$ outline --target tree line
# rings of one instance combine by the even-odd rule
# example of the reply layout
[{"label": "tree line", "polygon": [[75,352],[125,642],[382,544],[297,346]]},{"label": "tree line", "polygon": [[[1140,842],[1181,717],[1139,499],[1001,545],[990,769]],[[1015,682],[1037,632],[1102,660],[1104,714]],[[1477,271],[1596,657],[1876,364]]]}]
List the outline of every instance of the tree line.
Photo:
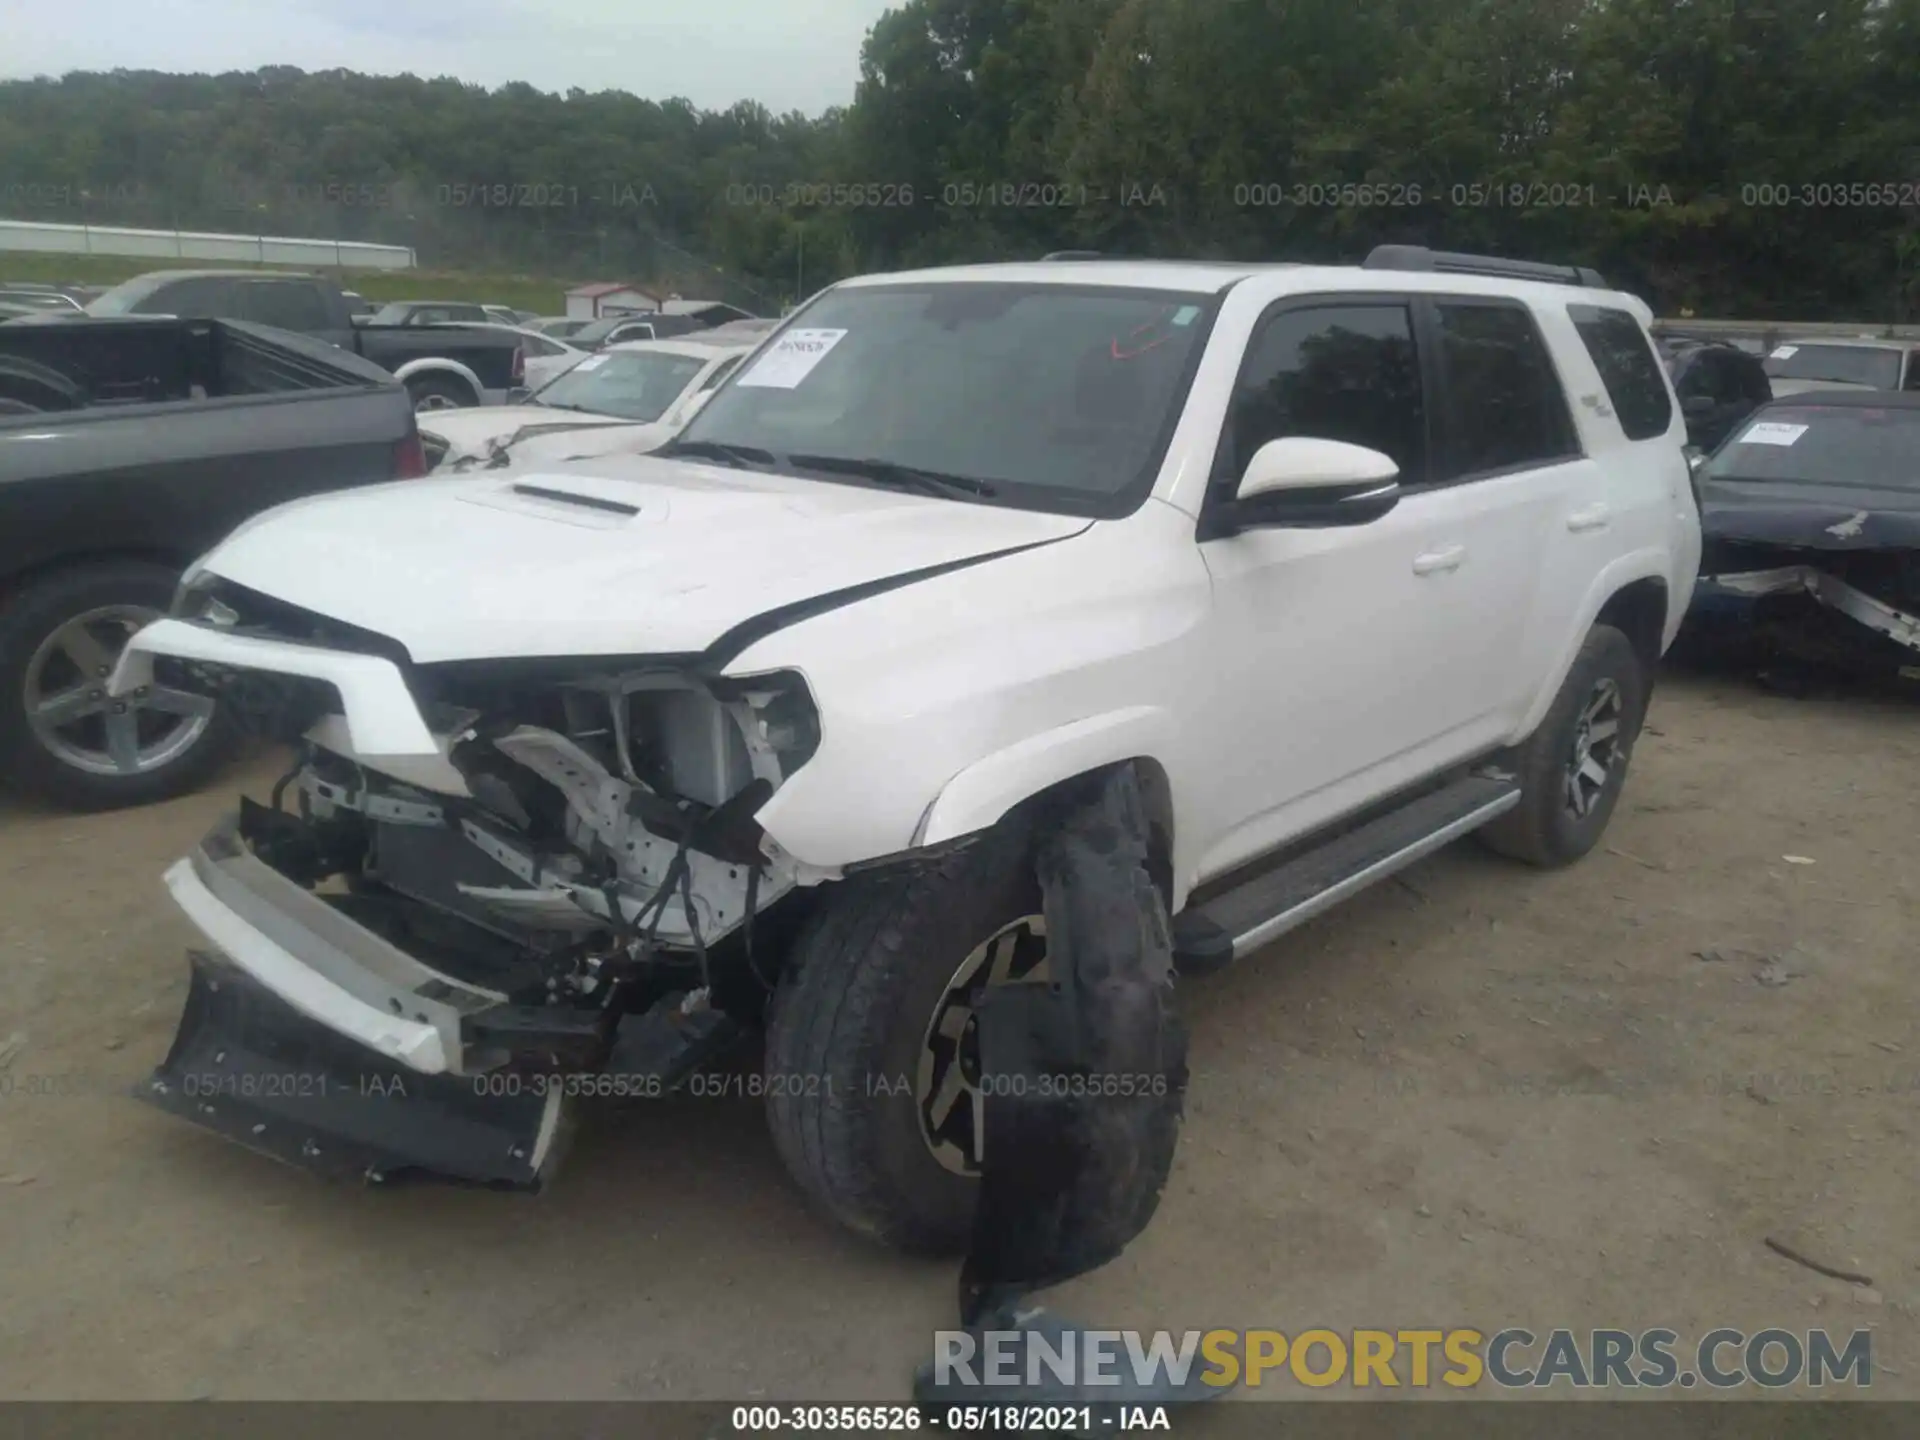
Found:
[{"label": "tree line", "polygon": [[1762,318],[1910,320],[1920,311],[1920,0],[908,0],[869,32],[853,103],[815,116],[773,113],[750,100],[713,112],[681,100],[278,68],[214,76],[119,71],[0,83],[0,216],[376,240],[412,245],[430,267],[696,284],[773,305],[858,270],[1035,256],[1055,249],[1245,259],[1352,260],[1379,242],[1417,243],[1590,264],[1666,311]]}]

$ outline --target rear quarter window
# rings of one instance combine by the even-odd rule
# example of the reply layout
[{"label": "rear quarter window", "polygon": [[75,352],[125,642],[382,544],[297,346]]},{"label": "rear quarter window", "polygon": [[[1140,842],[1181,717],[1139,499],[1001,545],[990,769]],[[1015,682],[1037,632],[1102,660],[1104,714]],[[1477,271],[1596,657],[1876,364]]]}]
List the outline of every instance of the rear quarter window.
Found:
[{"label": "rear quarter window", "polygon": [[1579,445],[1556,372],[1528,307],[1510,302],[1445,298],[1435,301],[1436,335],[1446,380],[1446,475],[1458,479],[1553,463],[1579,455]]},{"label": "rear quarter window", "polygon": [[1579,305],[1569,307],[1569,315],[1602,380],[1626,438],[1636,442],[1664,435],[1672,423],[1672,405],[1668,387],[1650,338],[1632,313],[1614,308]]}]

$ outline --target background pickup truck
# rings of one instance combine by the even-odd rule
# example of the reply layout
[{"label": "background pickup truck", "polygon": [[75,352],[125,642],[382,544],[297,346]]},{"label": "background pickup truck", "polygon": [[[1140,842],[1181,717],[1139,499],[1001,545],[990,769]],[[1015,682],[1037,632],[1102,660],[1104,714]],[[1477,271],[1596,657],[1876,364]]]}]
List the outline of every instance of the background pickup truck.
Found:
[{"label": "background pickup truck", "polygon": [[317,492],[424,474],[425,464],[407,393],[384,369],[320,341],[234,322],[132,317],[0,326],[0,779],[73,808],[99,809],[154,800],[191,788],[219,763],[231,740],[228,718],[205,701],[158,686],[118,702],[105,697],[104,680],[128,635],[166,611],[182,570],[244,519],[281,502]]},{"label": "background pickup truck", "polygon": [[416,323],[385,325],[355,319],[352,302],[334,282],[312,274],[251,270],[174,270],[148,273],[123,282],[88,304],[90,315],[150,315],[241,320],[307,335],[357,353],[404,383],[417,411],[500,403],[507,391],[523,384],[525,355],[519,338],[490,327],[424,326]]}]

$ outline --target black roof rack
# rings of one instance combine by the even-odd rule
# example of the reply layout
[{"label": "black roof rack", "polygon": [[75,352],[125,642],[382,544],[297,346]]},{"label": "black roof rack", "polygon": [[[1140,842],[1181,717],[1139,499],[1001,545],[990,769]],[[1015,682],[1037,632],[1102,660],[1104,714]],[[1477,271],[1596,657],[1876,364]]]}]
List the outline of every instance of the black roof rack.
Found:
[{"label": "black roof rack", "polygon": [[1370,252],[1363,263],[1363,268],[1487,275],[1605,289],[1611,288],[1598,272],[1588,267],[1559,265],[1456,252],[1435,251],[1425,247],[1405,245],[1379,245]]},{"label": "black roof rack", "polygon": [[1042,257],[1043,262],[1081,261],[1106,259],[1102,252],[1091,250],[1063,250],[1050,253]]}]

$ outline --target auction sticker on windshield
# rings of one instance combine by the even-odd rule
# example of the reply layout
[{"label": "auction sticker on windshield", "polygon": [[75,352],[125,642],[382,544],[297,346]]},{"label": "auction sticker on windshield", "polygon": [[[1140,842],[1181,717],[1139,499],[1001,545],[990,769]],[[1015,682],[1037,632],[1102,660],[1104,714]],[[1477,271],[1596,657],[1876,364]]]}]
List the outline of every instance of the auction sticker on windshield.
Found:
[{"label": "auction sticker on windshield", "polygon": [[581,372],[592,371],[605,363],[609,357],[603,355],[593,355],[577,363],[573,368]]},{"label": "auction sticker on windshield", "polygon": [[1760,444],[1778,446],[1792,446],[1810,428],[1804,424],[1791,424],[1779,422],[1757,422],[1740,436],[1739,444]]},{"label": "auction sticker on windshield", "polygon": [[795,389],[849,332],[844,329],[814,328],[790,330],[746,373],[736,383],[743,387]]}]

